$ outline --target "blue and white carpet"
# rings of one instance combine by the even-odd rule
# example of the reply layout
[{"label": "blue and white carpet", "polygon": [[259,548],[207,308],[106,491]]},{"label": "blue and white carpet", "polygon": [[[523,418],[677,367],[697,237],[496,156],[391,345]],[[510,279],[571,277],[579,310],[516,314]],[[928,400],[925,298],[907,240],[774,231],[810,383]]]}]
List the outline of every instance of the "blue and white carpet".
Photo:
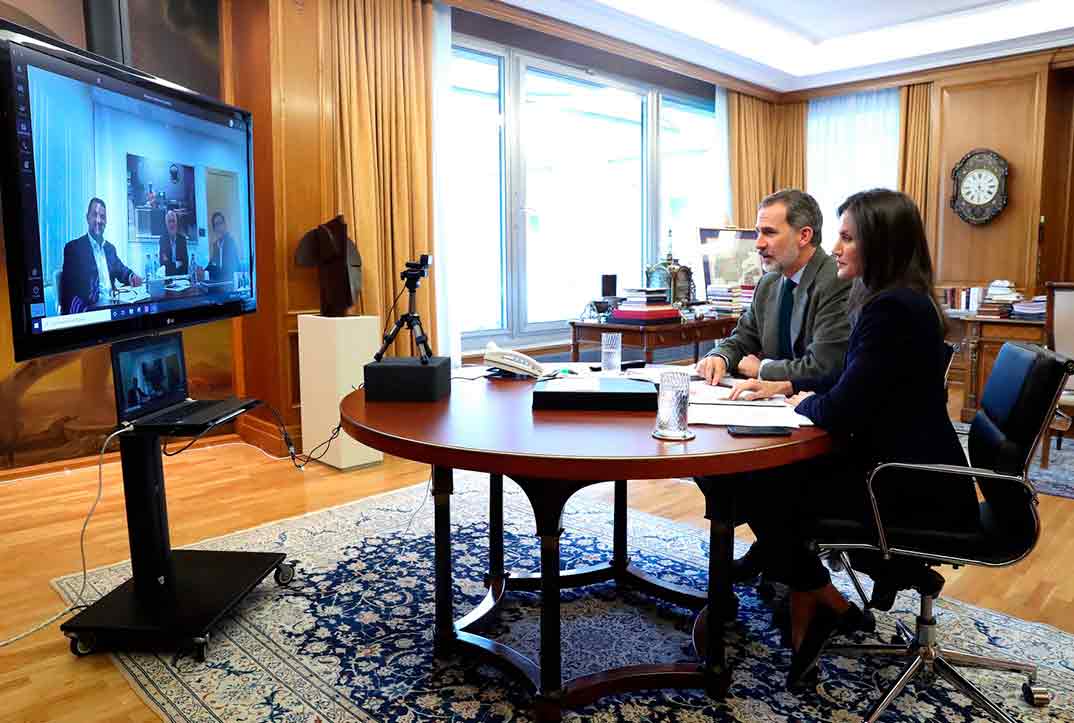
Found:
[{"label": "blue and white carpet", "polygon": [[[432,659],[433,585],[432,505],[422,485],[201,543],[199,548],[280,551],[299,561],[297,579],[286,589],[266,580],[213,633],[205,663],[186,657],[173,666],[171,654],[117,653],[113,660],[143,698],[166,720],[187,722],[254,721],[390,721],[400,723],[456,721],[531,721],[529,697],[517,683],[493,669],[460,657],[439,663]],[[713,702],[700,691],[659,691],[603,698],[587,708],[568,712],[565,720],[593,722],[810,721],[855,722],[899,670],[872,660],[825,659],[818,689],[797,696],[783,689],[789,657],[771,626],[771,611],[744,587],[738,621],[730,629],[730,656],[735,666],[730,696]],[[687,655],[691,617],[688,612],[606,584],[564,591],[563,649],[565,679],[613,664],[683,660]],[[953,601],[941,601],[939,613],[944,637],[969,651],[1035,660],[1042,666],[1041,683],[1051,688],[1057,700],[1047,709],[1032,709],[1020,700],[1021,678],[1004,674],[968,671],[967,675],[1022,721],[1074,721],[1074,637],[1045,625],[1031,623]],[[706,588],[707,532],[631,511],[629,547],[636,563],[672,582]],[[457,472],[453,509],[456,612],[462,614],[482,598],[487,546],[487,477]],[[574,498],[564,516],[564,567],[606,560],[611,552],[611,513],[591,487]],[[883,719],[887,723],[933,720],[965,722],[989,720],[960,694],[940,684],[925,691],[912,684]],[[505,486],[506,550],[510,569],[536,570],[540,556],[527,500],[509,481]],[[494,636],[535,657],[539,637],[536,595],[516,594],[495,623]],[[91,595],[100,596],[130,576],[129,563],[94,570],[90,576]],[[912,625],[915,599],[905,594],[890,614],[880,615],[878,636],[890,638],[896,616]],[[68,601],[79,588],[80,574],[54,582]],[[837,576],[837,584],[849,591],[848,581]]]}]

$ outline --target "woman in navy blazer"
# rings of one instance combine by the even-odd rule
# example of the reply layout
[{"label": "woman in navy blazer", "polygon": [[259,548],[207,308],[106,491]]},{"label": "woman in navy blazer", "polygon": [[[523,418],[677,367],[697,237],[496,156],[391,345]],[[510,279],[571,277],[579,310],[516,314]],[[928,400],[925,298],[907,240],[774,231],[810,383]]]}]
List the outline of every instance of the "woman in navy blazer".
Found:
[{"label": "woman in navy blazer", "polygon": [[[837,376],[791,382],[745,381],[736,385],[731,397],[786,395],[797,411],[834,435],[839,451],[819,461],[782,470],[778,483],[786,488],[781,503],[773,505],[770,486],[763,499],[745,500],[745,513],[758,538],[773,543],[769,572],[791,586],[791,643],[795,653],[787,683],[793,686],[814,668],[825,640],[850,617],[861,614],[831,583],[828,572],[807,544],[808,520],[821,513],[873,522],[864,480],[879,462],[901,462],[966,465],[966,459],[947,413],[944,384],[947,356],[944,344],[945,318],[934,299],[932,267],[920,212],[908,195],[880,188],[853,195],[840,206],[840,234],[833,251],[840,279],[853,279],[850,308],[853,326],[843,371]],[[913,519],[915,526],[932,521],[947,528],[971,525],[978,508],[973,482],[958,477],[925,485],[887,473],[877,481],[876,493],[885,525]],[[884,577],[882,562],[867,569],[876,577]]]}]

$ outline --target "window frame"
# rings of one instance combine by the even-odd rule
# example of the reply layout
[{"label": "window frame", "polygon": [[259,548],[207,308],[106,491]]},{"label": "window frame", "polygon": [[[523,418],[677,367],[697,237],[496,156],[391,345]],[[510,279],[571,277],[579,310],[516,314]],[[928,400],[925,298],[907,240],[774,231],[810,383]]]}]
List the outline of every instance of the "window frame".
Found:
[{"label": "window frame", "polygon": [[531,323],[528,318],[526,263],[528,209],[524,206],[527,160],[521,137],[521,114],[526,69],[532,68],[580,82],[600,85],[638,94],[642,100],[641,197],[642,217],[639,280],[647,266],[657,262],[663,225],[659,177],[660,155],[659,120],[663,97],[667,96],[679,102],[695,102],[693,97],[657,85],[624,78],[461,33],[453,33],[451,51],[460,50],[495,56],[501,59],[502,114],[503,142],[501,205],[503,222],[502,255],[504,286],[502,297],[504,326],[498,329],[462,332],[463,350],[467,353],[481,350],[489,342],[514,347],[562,344],[569,340],[569,319]]}]

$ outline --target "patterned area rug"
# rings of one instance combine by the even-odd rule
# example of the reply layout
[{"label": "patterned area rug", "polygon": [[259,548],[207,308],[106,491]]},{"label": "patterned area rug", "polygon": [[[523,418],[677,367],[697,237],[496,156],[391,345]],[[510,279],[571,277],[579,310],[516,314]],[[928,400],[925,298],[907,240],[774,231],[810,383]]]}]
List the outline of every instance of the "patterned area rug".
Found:
[{"label": "patterned area rug", "polygon": [[[432,505],[421,485],[202,543],[198,548],[282,551],[300,561],[297,579],[287,589],[263,582],[236,613],[217,625],[205,663],[185,657],[173,665],[171,654],[115,654],[114,661],[145,700],[167,721],[389,721],[403,723],[442,721],[531,721],[530,697],[510,677],[461,657],[439,662],[432,659]],[[853,722],[895,677],[898,667],[836,658],[823,660],[823,675],[815,691],[795,696],[783,688],[789,657],[771,626],[771,612],[749,588],[742,588],[739,617],[729,630],[734,676],[729,698],[717,703],[698,691],[659,691],[603,698],[590,707],[567,713],[565,720],[593,722],[808,721]],[[687,659],[691,616],[684,610],[603,584],[563,592],[564,676],[571,677],[613,664]],[[1074,636],[953,601],[941,601],[938,611],[945,637],[974,652],[1028,658],[1042,665],[1041,682],[1056,694],[1052,707],[1037,710],[1020,701],[1017,676],[971,671],[966,675],[1003,703],[1021,721],[1074,721]],[[634,561],[669,581],[705,589],[707,533],[638,512],[631,512],[630,545]],[[455,594],[456,613],[462,614],[481,599],[486,558],[487,477],[459,472],[453,497]],[[611,506],[591,487],[573,498],[564,517],[564,567],[608,559],[611,552]],[[941,684],[925,691],[913,686],[896,701],[884,723],[932,720],[967,722],[988,720],[962,696]],[[540,556],[526,499],[509,481],[505,486],[507,564],[514,570],[536,570]],[[490,629],[493,636],[535,656],[538,638],[537,595],[515,594]],[[91,573],[92,595],[100,595],[130,576],[129,564],[118,564]],[[914,598],[904,595],[879,621],[878,636],[889,639],[897,616],[912,625]],[[70,575],[53,583],[69,601],[79,586],[80,575]],[[837,584],[848,590],[848,581],[837,576]]]},{"label": "patterned area rug", "polygon": [[[1039,493],[1074,499],[1074,438],[1064,440],[1064,449],[1057,450],[1053,440],[1048,469],[1040,468],[1041,451],[1038,450],[1030,467],[1030,477]],[[969,424],[961,422],[952,422],[964,447],[968,444]]]}]

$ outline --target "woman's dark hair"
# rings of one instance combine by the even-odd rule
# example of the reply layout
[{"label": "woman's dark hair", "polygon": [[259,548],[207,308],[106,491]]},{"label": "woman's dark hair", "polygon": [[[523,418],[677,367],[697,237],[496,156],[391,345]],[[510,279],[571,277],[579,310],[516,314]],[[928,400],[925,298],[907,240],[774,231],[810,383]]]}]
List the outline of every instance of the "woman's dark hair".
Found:
[{"label": "woman's dark hair", "polygon": [[838,207],[838,215],[849,214],[856,228],[855,240],[862,269],[861,277],[856,280],[851,296],[851,315],[856,317],[862,306],[878,294],[894,288],[908,288],[927,295],[934,307],[942,330],[946,327],[946,320],[934,297],[932,264],[921,214],[915,202],[906,194],[886,189],[873,189],[853,194]]}]

